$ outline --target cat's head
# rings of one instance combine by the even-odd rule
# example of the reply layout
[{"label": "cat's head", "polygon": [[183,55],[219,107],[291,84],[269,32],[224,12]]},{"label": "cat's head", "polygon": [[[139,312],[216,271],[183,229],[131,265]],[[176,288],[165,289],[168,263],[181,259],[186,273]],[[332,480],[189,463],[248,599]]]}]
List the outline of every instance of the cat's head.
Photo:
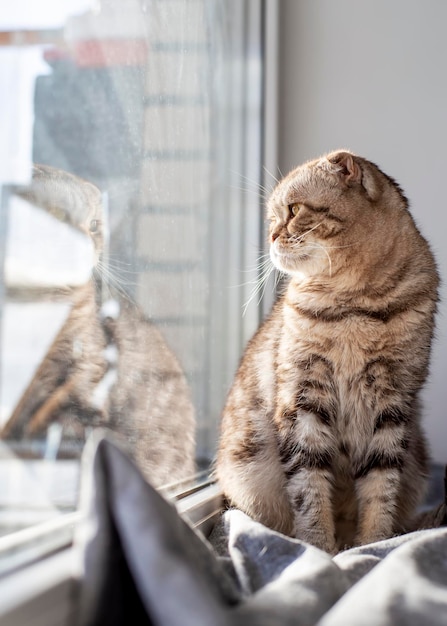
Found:
[{"label": "cat's head", "polygon": [[47,165],[33,165],[29,184],[14,187],[8,202],[8,243],[4,265],[5,281],[11,289],[69,289],[87,284],[103,261],[105,249],[104,211],[101,192],[93,184],[67,172]]},{"label": "cat's head", "polygon": [[382,172],[372,163],[345,150],[340,150],[304,164],[289,173],[275,188],[267,204],[267,215],[270,222],[269,233],[271,258],[274,265],[282,271],[293,276],[330,275],[351,263],[355,253],[360,263],[359,250],[375,258],[380,258],[385,246],[392,245],[393,233],[398,236],[399,214],[408,216],[406,199],[396,182]]},{"label": "cat's head", "polygon": [[65,171],[47,165],[35,164],[32,171],[32,179],[30,185],[21,189],[18,194],[34,205],[39,207],[58,220],[68,225],[87,236],[93,243],[96,257],[99,257],[103,247],[103,210],[101,193],[97,187],[89,182]]}]

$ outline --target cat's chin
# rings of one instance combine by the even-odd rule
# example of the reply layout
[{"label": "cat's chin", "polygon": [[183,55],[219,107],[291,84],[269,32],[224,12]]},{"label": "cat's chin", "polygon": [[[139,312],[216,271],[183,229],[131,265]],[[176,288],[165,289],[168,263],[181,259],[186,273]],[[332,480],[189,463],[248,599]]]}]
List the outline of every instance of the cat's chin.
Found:
[{"label": "cat's chin", "polygon": [[311,255],[304,253],[297,255],[296,253],[292,254],[286,251],[283,252],[271,247],[270,252],[270,257],[273,264],[278,270],[292,276],[301,276],[303,277],[307,274],[306,267],[311,259]]}]

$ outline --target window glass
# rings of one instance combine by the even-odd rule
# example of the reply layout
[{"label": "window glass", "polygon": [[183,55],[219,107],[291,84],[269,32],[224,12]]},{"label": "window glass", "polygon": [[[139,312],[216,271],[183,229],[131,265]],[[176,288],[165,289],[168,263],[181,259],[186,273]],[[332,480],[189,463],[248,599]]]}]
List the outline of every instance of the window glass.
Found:
[{"label": "window glass", "polygon": [[107,427],[125,442],[145,476],[158,486],[167,486],[208,468],[214,454],[221,409],[243,345],[259,322],[258,303],[255,297],[241,315],[257,277],[257,263],[262,235],[258,190],[261,178],[261,1],[215,0],[20,0],[2,7],[0,17],[0,84],[2,93],[0,163],[0,534],[5,534],[75,508],[80,458],[86,438],[95,427]]}]

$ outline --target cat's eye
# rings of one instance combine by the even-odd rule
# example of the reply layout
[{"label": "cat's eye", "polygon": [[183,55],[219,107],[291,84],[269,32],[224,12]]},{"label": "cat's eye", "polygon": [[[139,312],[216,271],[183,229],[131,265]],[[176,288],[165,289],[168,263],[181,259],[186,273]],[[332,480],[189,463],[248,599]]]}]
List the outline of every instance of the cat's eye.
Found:
[{"label": "cat's eye", "polygon": [[300,205],[298,203],[294,203],[289,205],[289,212],[290,212],[292,216],[296,216],[298,213],[300,209]]},{"label": "cat's eye", "polygon": [[98,220],[94,219],[90,221],[89,229],[91,233],[95,233],[98,232],[99,227],[99,223]]}]

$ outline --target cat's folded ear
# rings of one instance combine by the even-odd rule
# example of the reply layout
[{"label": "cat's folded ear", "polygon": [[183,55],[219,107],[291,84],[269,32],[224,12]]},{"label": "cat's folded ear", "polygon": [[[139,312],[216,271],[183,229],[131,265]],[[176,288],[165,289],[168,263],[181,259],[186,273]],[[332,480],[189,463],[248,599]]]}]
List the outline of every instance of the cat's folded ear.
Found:
[{"label": "cat's folded ear", "polygon": [[336,170],[347,184],[358,182],[356,183],[361,183],[362,175],[362,171],[354,155],[345,151],[340,151],[327,156],[328,160],[331,164],[336,165]]},{"label": "cat's folded ear", "polygon": [[337,173],[342,179],[344,183],[348,186],[355,184],[360,184],[364,189],[369,198],[374,201],[378,199],[381,191],[379,182],[366,161],[347,151],[338,151],[327,156],[328,162],[334,165]]}]

